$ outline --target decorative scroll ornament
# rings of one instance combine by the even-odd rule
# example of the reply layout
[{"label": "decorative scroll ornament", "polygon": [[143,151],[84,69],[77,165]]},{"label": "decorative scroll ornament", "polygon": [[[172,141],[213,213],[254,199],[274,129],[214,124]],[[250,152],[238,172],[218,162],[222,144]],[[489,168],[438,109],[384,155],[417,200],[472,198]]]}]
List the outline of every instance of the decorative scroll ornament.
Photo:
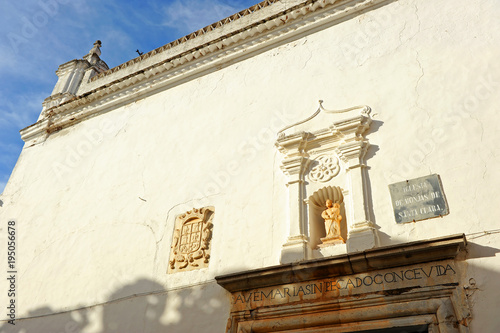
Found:
[{"label": "decorative scroll ornament", "polygon": [[323,107],[323,100],[319,100],[319,106],[316,112],[315,112],[309,117],[305,119],[295,123],[287,126],[281,129],[277,134],[279,139],[285,137],[284,131],[293,127],[307,122],[315,117],[322,111],[328,114],[334,114],[343,113],[355,110],[359,110],[361,115],[368,116],[371,112],[371,108],[366,105],[361,105],[339,110],[328,110]]},{"label": "decorative scroll ornament", "polygon": [[209,262],[210,254],[210,242],[212,234],[214,210],[214,207],[205,207],[200,209],[194,209],[183,214],[177,217],[173,239],[171,248],[171,252],[169,264],[169,273],[180,271],[185,271],[200,268],[207,267]]},{"label": "decorative scroll ornament", "polygon": [[340,170],[339,161],[337,157],[333,156],[322,155],[315,159],[317,163],[311,170],[309,173],[309,179],[314,182],[326,182],[330,180],[338,174]]}]

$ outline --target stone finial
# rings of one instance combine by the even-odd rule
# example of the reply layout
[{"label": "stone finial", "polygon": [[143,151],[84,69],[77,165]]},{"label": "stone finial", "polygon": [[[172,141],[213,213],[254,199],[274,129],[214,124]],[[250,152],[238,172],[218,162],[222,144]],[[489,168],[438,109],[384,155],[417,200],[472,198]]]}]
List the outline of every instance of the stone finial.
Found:
[{"label": "stone finial", "polygon": [[92,49],[90,50],[88,54],[83,57],[83,59],[89,62],[89,63],[92,67],[90,75],[85,79],[90,79],[90,78],[98,73],[100,73],[109,69],[107,65],[104,61],[100,59],[101,52],[100,48],[102,44],[100,40],[97,40],[93,45]]},{"label": "stone finial", "polygon": [[99,40],[97,40],[93,45],[92,49],[90,50],[88,54],[90,55],[95,54],[97,54],[97,56],[100,56],[101,54],[100,48],[102,45],[101,41]]}]

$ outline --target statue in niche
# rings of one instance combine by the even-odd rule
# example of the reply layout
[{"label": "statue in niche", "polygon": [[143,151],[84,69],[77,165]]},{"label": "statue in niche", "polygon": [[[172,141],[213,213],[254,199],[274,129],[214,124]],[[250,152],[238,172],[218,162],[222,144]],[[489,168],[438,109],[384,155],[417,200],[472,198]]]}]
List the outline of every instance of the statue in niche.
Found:
[{"label": "statue in niche", "polygon": [[340,225],[342,218],[340,211],[340,203],[333,203],[331,199],[326,200],[326,205],[327,209],[324,210],[321,215],[325,222],[326,237],[320,239],[325,244],[332,244],[345,243],[345,240],[342,238],[341,233]]}]

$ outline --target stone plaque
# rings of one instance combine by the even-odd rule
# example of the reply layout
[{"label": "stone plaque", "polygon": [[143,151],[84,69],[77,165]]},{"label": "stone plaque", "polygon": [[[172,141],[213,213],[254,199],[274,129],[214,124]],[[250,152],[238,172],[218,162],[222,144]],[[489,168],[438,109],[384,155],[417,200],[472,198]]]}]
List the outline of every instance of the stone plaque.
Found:
[{"label": "stone plaque", "polygon": [[439,176],[436,174],[418,178],[397,183],[391,184],[389,186],[396,222],[401,223],[412,222],[442,216],[447,215],[449,211],[444,194]]}]

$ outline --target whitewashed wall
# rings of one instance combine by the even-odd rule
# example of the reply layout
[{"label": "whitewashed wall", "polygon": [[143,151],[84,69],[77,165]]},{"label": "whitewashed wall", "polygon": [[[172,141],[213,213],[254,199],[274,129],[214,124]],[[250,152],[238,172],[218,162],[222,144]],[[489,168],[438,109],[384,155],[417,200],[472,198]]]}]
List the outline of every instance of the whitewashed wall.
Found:
[{"label": "whitewashed wall", "polygon": [[[473,306],[472,332],[498,332],[500,299],[497,295],[500,285],[499,235],[491,232],[499,228],[498,190],[500,179],[496,171],[499,164],[497,98],[500,86],[499,9],[497,1],[407,1],[396,1],[242,59],[192,79],[50,135],[44,143],[24,149],[2,196],[1,221],[16,219],[18,234],[18,318],[42,315],[37,319],[17,321],[30,332],[89,332],[116,331],[223,332],[229,309],[227,293],[212,281],[216,275],[279,264],[280,249],[287,236],[287,196],[285,178],[279,167],[281,157],[274,146],[276,131],[315,112],[319,98],[331,109],[366,104],[372,108],[374,121],[367,137],[372,145],[367,155],[371,208],[382,246],[460,233],[468,234],[470,256],[464,282],[474,277],[478,289],[470,299]],[[215,207],[214,231],[209,269],[166,275],[175,216],[191,208],[210,205]],[[388,184],[435,173],[440,175],[451,214],[445,217],[400,225],[394,222]],[[315,119],[318,125],[342,119],[343,115],[330,115]],[[120,300],[124,296],[163,290],[174,291]],[[97,304],[103,304],[76,312],[45,316]],[[6,267],[5,254],[0,260],[0,267]],[[0,290],[7,290],[6,282],[2,279]]]}]

